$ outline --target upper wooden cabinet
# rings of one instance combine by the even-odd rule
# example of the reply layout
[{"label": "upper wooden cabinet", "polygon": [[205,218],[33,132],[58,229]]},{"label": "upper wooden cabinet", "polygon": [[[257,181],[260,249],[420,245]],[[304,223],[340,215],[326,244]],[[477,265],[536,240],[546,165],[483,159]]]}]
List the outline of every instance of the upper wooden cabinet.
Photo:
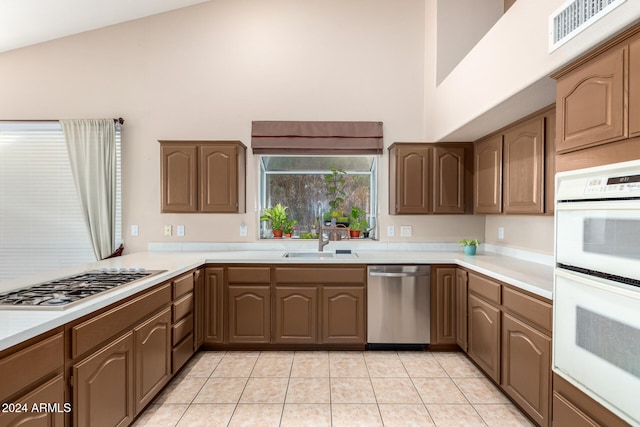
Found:
[{"label": "upper wooden cabinet", "polygon": [[463,143],[394,143],[389,149],[390,156],[389,173],[390,178],[389,193],[389,210],[391,214],[458,214],[470,212],[470,193],[468,189],[471,184],[471,144]]},{"label": "upper wooden cabinet", "polygon": [[474,212],[478,214],[485,214],[498,213],[502,212],[502,168],[503,146],[503,139],[502,135],[496,135],[484,140],[476,142],[475,146],[474,163]]},{"label": "upper wooden cabinet", "polygon": [[504,135],[504,213],[544,213],[543,197],[544,191],[544,117],[539,117],[508,130]]},{"label": "upper wooden cabinet", "polygon": [[555,112],[552,107],[548,107],[475,143],[474,158],[474,212],[478,214],[540,214],[553,212],[554,200],[555,152],[554,148],[555,138]]},{"label": "upper wooden cabinet", "polygon": [[625,64],[627,60],[628,50],[626,46],[621,46],[594,59],[558,79],[556,87],[557,123],[557,132],[558,138],[556,148],[557,152],[563,152],[578,148],[594,145],[617,140],[627,136],[625,113]]},{"label": "upper wooden cabinet", "polygon": [[552,75],[556,80],[557,139],[556,150],[558,154],[556,161],[558,172],[636,159],[640,159],[640,145],[638,141],[640,134],[640,23],[609,40]]},{"label": "upper wooden cabinet", "polygon": [[161,145],[162,213],[192,213],[196,212],[213,213],[236,213],[245,212],[245,189],[246,147],[238,141],[159,141]]}]

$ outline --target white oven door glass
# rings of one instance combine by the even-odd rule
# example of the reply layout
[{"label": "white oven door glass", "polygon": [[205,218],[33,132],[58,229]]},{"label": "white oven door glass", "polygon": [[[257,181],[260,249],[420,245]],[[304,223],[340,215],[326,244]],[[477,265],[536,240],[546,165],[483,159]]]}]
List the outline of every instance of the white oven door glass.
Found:
[{"label": "white oven door glass", "polygon": [[640,423],[640,406],[638,398],[640,394],[640,290],[636,290],[633,286],[618,284],[600,279],[594,280],[582,274],[574,274],[556,269],[554,297],[553,354],[553,369],[593,398],[632,424]]},{"label": "white oven door glass", "polygon": [[601,202],[579,202],[558,204],[556,210],[556,262],[571,265],[629,278],[640,279],[640,201],[607,201],[606,204]]}]

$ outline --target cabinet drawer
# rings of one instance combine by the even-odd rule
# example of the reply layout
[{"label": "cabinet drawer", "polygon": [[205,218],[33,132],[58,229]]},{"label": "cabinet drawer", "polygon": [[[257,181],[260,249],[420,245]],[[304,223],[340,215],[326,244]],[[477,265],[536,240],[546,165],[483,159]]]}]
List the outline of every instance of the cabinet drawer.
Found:
[{"label": "cabinet drawer", "polygon": [[173,298],[176,299],[185,294],[193,291],[194,287],[194,280],[193,275],[194,274],[190,273],[173,281]]},{"label": "cabinet drawer", "polygon": [[103,313],[71,328],[72,358],[76,357],[107,340],[171,302],[171,286],[167,283],[141,296]]},{"label": "cabinet drawer", "polygon": [[172,372],[175,373],[186,363],[193,354],[193,336],[192,333],[172,349]]},{"label": "cabinet drawer", "polygon": [[185,318],[172,326],[172,340],[174,347],[178,343],[188,335],[192,333],[193,329],[193,317],[194,316],[190,315]]},{"label": "cabinet drawer", "polygon": [[537,327],[550,334],[552,327],[552,305],[512,289],[505,286],[503,290],[503,304],[505,308],[512,312],[515,316],[519,317]]},{"label": "cabinet drawer", "polygon": [[501,287],[500,283],[495,282],[489,279],[470,272],[468,279],[468,290],[480,296],[489,301],[499,304],[501,303]]},{"label": "cabinet drawer", "polygon": [[1,385],[0,386],[0,399],[4,399],[31,384],[42,379],[49,374],[62,367],[64,362],[64,334],[61,332],[53,336],[45,339],[11,355],[0,360]]},{"label": "cabinet drawer", "polygon": [[275,272],[276,276],[276,282],[279,284],[301,284],[305,283],[322,284],[337,284],[341,285],[348,284],[358,284],[363,285],[366,281],[366,271],[364,267],[326,268],[318,267],[314,268],[278,267]]},{"label": "cabinet drawer", "polygon": [[270,283],[270,267],[229,267],[227,273],[228,282],[231,283],[248,283],[246,284]]},{"label": "cabinet drawer", "polygon": [[186,316],[193,313],[194,303],[193,293],[188,293],[190,294],[185,295],[178,300],[173,303],[173,323],[175,323]]}]

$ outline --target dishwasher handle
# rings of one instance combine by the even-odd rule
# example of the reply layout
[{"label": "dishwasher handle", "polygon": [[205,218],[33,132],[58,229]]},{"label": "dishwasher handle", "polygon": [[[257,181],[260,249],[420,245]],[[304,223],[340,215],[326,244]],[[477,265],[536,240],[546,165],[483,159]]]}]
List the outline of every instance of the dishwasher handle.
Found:
[{"label": "dishwasher handle", "polygon": [[422,272],[385,272],[381,270],[369,270],[369,276],[374,277],[413,277],[428,276],[428,273]]}]

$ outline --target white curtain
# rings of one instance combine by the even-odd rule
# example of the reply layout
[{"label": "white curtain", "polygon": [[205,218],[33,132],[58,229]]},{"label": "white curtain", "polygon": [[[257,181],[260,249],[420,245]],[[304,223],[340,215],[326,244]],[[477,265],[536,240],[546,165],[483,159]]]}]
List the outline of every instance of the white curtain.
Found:
[{"label": "white curtain", "polygon": [[75,183],[83,213],[85,224],[88,229],[96,259],[100,260],[109,256],[115,248],[116,177],[116,163],[115,124],[113,119],[86,119],[82,120],[59,120],[64,133]]}]

